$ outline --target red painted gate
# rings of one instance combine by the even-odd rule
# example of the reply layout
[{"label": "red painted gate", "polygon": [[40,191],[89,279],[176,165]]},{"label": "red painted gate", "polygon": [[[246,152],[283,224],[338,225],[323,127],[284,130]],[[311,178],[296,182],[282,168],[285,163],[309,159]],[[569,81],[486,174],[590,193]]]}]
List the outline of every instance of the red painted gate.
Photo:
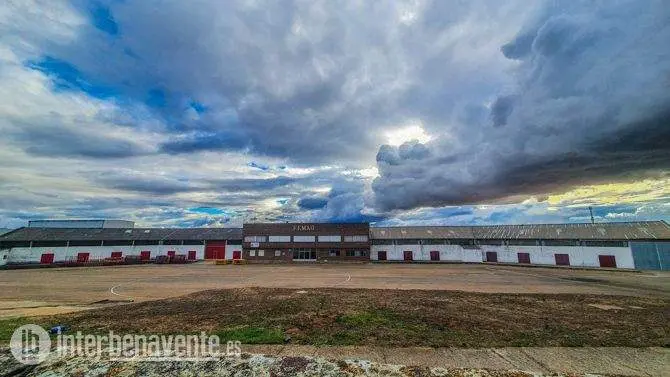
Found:
[{"label": "red painted gate", "polygon": [[241,251],[237,250],[233,251],[233,259],[241,259]]},{"label": "red painted gate", "polygon": [[225,255],[226,241],[208,241],[205,248],[205,259],[225,259]]},{"label": "red painted gate", "polygon": [[565,265],[569,266],[570,264],[569,255],[567,254],[555,254],[555,259],[556,265]]},{"label": "red painted gate", "polygon": [[387,260],[387,252],[385,251],[378,251],[378,260]]},{"label": "red painted gate", "polygon": [[120,251],[113,251],[115,252],[111,252],[111,258],[118,259],[122,258],[122,252]]},{"label": "red painted gate", "polygon": [[188,260],[195,260],[196,258],[196,251],[194,250],[189,250],[188,253]]},{"label": "red painted gate", "polygon": [[530,258],[530,254],[528,253],[517,253],[518,259],[518,263],[525,264],[529,264],[531,263]]},{"label": "red painted gate", "polygon": [[173,258],[175,257],[176,253],[176,251],[172,250],[173,251],[168,251],[167,253],[168,257]]},{"label": "red painted gate", "polygon": [[145,260],[150,260],[151,251],[141,251],[140,254],[140,260],[147,261]]},{"label": "red painted gate", "polygon": [[413,252],[411,250],[407,250],[403,252],[403,256],[405,261],[412,261],[413,259]]},{"label": "red painted gate", "polygon": [[41,255],[40,263],[43,264],[52,264],[54,261],[54,254],[52,253],[46,253]]},{"label": "red painted gate", "polygon": [[496,263],[498,262],[497,257],[497,252],[486,252],[486,261],[488,262],[492,262]]},{"label": "red painted gate", "polygon": [[615,256],[611,255],[598,255],[599,259],[600,267],[616,268],[617,266],[616,264],[616,260]]},{"label": "red painted gate", "polygon": [[80,263],[84,263],[88,262],[90,253],[86,252],[81,252],[77,254],[77,262]]},{"label": "red painted gate", "polygon": [[430,257],[431,261],[438,261],[440,260],[440,256],[439,251],[430,251]]}]

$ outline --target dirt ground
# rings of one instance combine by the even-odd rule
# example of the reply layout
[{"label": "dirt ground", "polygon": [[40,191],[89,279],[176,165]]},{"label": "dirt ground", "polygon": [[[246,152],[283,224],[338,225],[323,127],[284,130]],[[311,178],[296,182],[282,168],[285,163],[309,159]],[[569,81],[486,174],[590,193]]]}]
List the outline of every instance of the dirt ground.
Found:
[{"label": "dirt ground", "polygon": [[519,267],[477,264],[392,264],[268,265],[218,266],[205,262],[186,265],[150,265],[80,268],[55,268],[0,271],[0,317],[23,315],[46,315],[90,308],[100,301],[144,301],[184,295],[204,290],[249,287],[284,288],[339,288],[453,290],[490,293],[562,293],[670,297],[670,272],[638,272]]},{"label": "dirt ground", "polygon": [[[420,290],[387,290],[331,288],[305,289],[267,288],[239,288],[203,291],[185,296],[71,313],[48,318],[45,322],[70,324],[72,329],[86,333],[107,333],[111,330],[118,333],[170,334],[177,330],[188,333],[203,331],[218,334],[222,340],[239,340],[243,343],[283,343],[287,335],[293,344],[327,345],[369,345],[395,347],[421,346],[432,347],[498,347],[517,346],[532,347],[563,346],[620,346],[631,347],[664,346],[670,343],[668,321],[670,313],[670,300],[656,297],[613,296],[576,294],[521,294]],[[133,320],[120,320],[120,310],[124,317]]]}]

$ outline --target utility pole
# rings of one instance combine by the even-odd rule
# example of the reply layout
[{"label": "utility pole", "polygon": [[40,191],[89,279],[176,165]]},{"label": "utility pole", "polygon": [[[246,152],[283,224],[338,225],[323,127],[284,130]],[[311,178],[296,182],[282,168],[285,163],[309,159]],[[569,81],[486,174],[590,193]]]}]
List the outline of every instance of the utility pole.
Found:
[{"label": "utility pole", "polygon": [[594,218],[593,211],[591,206],[589,206],[590,215],[591,219],[591,223],[593,224],[595,223]]}]

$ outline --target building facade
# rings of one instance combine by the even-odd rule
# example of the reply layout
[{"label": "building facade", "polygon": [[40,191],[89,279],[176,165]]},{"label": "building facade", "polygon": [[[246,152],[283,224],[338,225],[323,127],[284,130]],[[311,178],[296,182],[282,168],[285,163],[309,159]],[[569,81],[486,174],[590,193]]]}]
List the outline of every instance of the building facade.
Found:
[{"label": "building facade", "polygon": [[462,263],[500,263],[530,265],[553,265],[633,269],[670,270],[670,226],[663,221],[621,223],[460,226],[371,227],[366,223],[245,223],[242,228],[127,228],[105,227],[101,224],[88,227],[24,227],[0,235],[0,265],[56,264],[132,256],[148,261],[163,256],[181,255],[192,261],[212,259],[243,259],[251,263],[369,261],[379,262]]},{"label": "building facade", "polygon": [[369,223],[254,223],[243,225],[243,255],[239,256],[252,262],[293,262],[340,261],[369,261],[370,245],[369,236],[370,232]]}]

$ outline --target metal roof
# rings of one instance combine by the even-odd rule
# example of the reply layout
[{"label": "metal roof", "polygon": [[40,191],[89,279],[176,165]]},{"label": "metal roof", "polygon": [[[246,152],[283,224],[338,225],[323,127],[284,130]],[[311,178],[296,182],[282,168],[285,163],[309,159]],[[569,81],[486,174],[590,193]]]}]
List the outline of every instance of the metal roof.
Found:
[{"label": "metal roof", "polygon": [[473,239],[473,227],[469,226],[410,226],[406,227],[370,227],[371,239]]},{"label": "metal roof", "polygon": [[242,240],[242,228],[236,228],[116,228],[30,228],[24,227],[0,236],[0,241],[67,241],[132,240]]},{"label": "metal roof", "polygon": [[377,239],[527,239],[543,239],[548,240],[552,239],[599,240],[649,240],[653,239],[670,240],[670,227],[665,221],[651,221],[647,222],[635,222],[560,224],[514,225],[472,226],[462,226],[458,227],[450,226],[380,227],[371,227],[371,239]]}]

